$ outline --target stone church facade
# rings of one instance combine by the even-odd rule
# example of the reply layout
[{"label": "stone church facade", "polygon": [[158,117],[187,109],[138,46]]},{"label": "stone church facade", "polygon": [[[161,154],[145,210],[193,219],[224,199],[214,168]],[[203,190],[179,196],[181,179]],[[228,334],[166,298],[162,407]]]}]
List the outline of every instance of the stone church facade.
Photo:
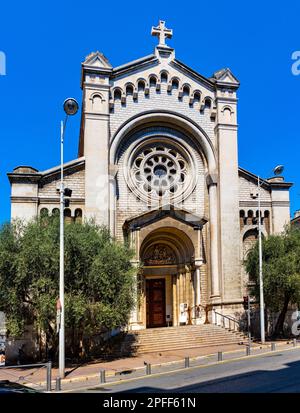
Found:
[{"label": "stone church facade", "polygon": [[[115,238],[120,241],[128,240],[135,252],[134,265],[138,266],[137,285],[138,304],[131,317],[130,328],[134,329],[204,322],[204,312],[200,310],[209,304],[222,313],[235,315],[240,312],[249,281],[242,265],[245,255],[257,237],[258,213],[257,186],[258,176],[238,166],[237,91],[240,83],[228,68],[216,71],[211,78],[206,78],[175,58],[175,51],[165,43],[172,34],[161,20],[159,26],[152,28],[152,34],[158,36],[159,41],[154,53],[132,62],[113,68],[104,55],[98,52],[91,53],[81,65],[82,108],[78,158],[64,165],[65,184],[73,191],[69,208],[64,209],[66,221],[78,221],[94,217],[98,223],[106,224]],[[53,214],[59,207],[59,166],[43,171],[38,171],[32,167],[20,166],[7,175],[11,183],[11,217],[29,219],[42,213]],[[261,180],[261,219],[264,236],[281,232],[290,220],[289,195],[290,184],[280,177]]]}]

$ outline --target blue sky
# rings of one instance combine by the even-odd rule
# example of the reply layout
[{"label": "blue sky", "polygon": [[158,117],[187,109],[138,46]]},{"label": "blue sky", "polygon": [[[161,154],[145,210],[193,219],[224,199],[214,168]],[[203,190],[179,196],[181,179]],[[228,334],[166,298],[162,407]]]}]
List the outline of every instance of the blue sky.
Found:
[{"label": "blue sky", "polygon": [[[91,0],[87,2],[53,0],[49,2],[6,2],[1,5],[0,48],[6,55],[6,76],[0,76],[0,137],[1,141],[0,174],[0,223],[10,218],[10,188],[6,173],[19,165],[30,165],[42,170],[59,164],[59,123],[63,115],[62,102],[67,96],[73,96],[81,102],[80,75],[80,64],[90,52],[100,50],[116,66],[152,53],[157,40],[150,35],[151,25],[157,25],[159,19],[166,20],[166,26],[173,29],[173,38],[168,43],[175,48],[177,58],[205,76],[209,76],[220,68],[229,67],[241,82],[239,93],[239,165],[264,177],[270,176],[274,165],[285,164],[285,179],[294,183],[291,193],[291,213],[300,208],[299,139],[300,77],[292,74],[292,53],[300,49],[299,25],[300,5],[296,1],[282,2],[280,7],[271,2],[253,1],[249,2],[216,0],[212,2],[194,1],[125,1],[103,2]],[[80,116],[76,115],[67,125],[65,160],[76,159]]]}]

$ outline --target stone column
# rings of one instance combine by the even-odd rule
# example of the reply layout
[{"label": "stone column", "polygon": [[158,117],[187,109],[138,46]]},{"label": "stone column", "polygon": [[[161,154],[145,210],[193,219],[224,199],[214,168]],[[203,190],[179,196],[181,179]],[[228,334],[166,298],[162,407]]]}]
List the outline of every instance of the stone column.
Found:
[{"label": "stone column", "polygon": [[[131,313],[130,322],[130,328],[131,330],[135,330],[142,329],[143,327],[140,322],[139,317],[139,311],[137,303],[138,303],[138,290],[137,286],[138,282],[138,273],[134,274],[135,280],[135,294],[136,304]],[[131,248],[133,248],[136,252],[135,258],[132,261],[132,265],[136,268],[138,268],[139,262],[139,246],[140,232],[140,228],[135,228],[130,234],[130,242]]]},{"label": "stone column", "polygon": [[173,293],[172,300],[173,309],[172,315],[173,321],[172,319],[173,325],[173,326],[177,326],[178,324],[178,313],[177,306],[178,302],[177,297],[177,275],[172,275],[172,295]]},{"label": "stone column", "polygon": [[177,304],[176,308],[177,318],[177,325],[179,325],[180,317],[180,286],[180,282],[181,276],[179,272],[176,277],[176,290]]},{"label": "stone column", "polygon": [[210,179],[208,180],[209,200],[209,208],[210,222],[209,220],[210,228],[210,258],[211,280],[211,298],[219,297],[220,295],[219,265],[218,246],[218,211],[217,190],[217,186],[216,179],[210,175]]},{"label": "stone column", "polygon": [[113,237],[116,237],[116,180],[117,166],[115,165],[111,165],[109,169],[109,224],[110,232]]},{"label": "stone column", "polygon": [[[198,306],[200,303],[201,305],[201,286],[200,273],[200,269],[202,262],[200,261],[195,261],[195,267],[193,280],[194,288],[194,296],[195,306]],[[200,318],[198,317],[196,317],[197,312],[196,311],[196,307],[194,307],[194,312],[195,324],[199,324],[200,322]]]},{"label": "stone column", "polygon": [[196,285],[195,292],[195,304],[198,305],[200,304],[201,300],[201,294],[200,277],[200,266],[197,266],[194,273],[195,281],[195,287]]}]

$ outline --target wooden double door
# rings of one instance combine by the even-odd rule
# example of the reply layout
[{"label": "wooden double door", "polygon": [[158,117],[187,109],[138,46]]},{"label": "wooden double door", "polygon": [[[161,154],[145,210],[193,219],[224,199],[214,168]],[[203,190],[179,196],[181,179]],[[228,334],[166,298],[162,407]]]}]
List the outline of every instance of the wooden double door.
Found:
[{"label": "wooden double door", "polygon": [[165,279],[160,278],[158,279],[152,279],[146,280],[146,307],[147,323],[146,327],[149,328],[162,327],[166,326],[166,290]]}]

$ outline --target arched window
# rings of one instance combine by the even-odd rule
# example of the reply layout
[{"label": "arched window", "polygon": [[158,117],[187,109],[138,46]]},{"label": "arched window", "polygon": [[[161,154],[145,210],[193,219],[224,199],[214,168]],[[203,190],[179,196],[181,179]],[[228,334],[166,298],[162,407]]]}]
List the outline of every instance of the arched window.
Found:
[{"label": "arched window", "polygon": [[78,223],[82,223],[82,210],[80,209],[76,209],[75,212],[75,222]]},{"label": "arched window", "polygon": [[143,92],[145,89],[145,81],[141,80],[138,82],[138,92],[141,92],[139,91]]},{"label": "arched window", "polygon": [[131,85],[127,85],[126,90],[126,95],[129,96],[133,96],[134,90],[133,86]]},{"label": "arched window", "polygon": [[66,223],[70,223],[72,222],[71,211],[69,208],[65,208],[64,213],[64,220]]},{"label": "arched window", "polygon": [[201,97],[201,96],[200,92],[195,92],[193,98],[194,98],[194,102],[200,103]]},{"label": "arched window", "polygon": [[183,88],[183,92],[182,94],[183,98],[185,96],[189,96],[190,94],[190,87],[187,85],[186,84]]},{"label": "arched window", "polygon": [[242,229],[244,227],[245,223],[245,212],[244,210],[240,210],[240,228]]},{"label": "arched window", "polygon": [[52,216],[59,216],[60,212],[59,208],[54,208],[52,211]]},{"label": "arched window", "polygon": [[267,209],[266,211],[264,211],[263,219],[263,223],[265,227],[266,232],[269,234],[270,234],[270,213]]},{"label": "arched window", "polygon": [[247,216],[247,220],[246,224],[248,225],[252,225],[253,213],[253,211],[251,210],[249,210]]},{"label": "arched window", "polygon": [[116,89],[114,92],[114,100],[117,101],[121,101],[121,91],[120,89]]},{"label": "arched window", "polygon": [[47,217],[49,214],[49,212],[47,208],[42,208],[40,211],[40,216],[43,217]]},{"label": "arched window", "polygon": [[172,90],[176,90],[179,89],[179,83],[178,78],[177,80],[176,78],[172,80]]},{"label": "arched window", "polygon": [[206,108],[210,109],[211,107],[211,99],[210,98],[206,98],[205,101],[205,108]]},{"label": "arched window", "polygon": [[161,83],[167,83],[168,81],[168,76],[167,72],[162,72],[161,75]]},{"label": "arched window", "polygon": [[59,216],[59,208],[53,208],[52,211],[52,216]]},{"label": "arched window", "polygon": [[155,76],[151,76],[149,80],[150,87],[156,87],[157,81],[156,77]]}]

